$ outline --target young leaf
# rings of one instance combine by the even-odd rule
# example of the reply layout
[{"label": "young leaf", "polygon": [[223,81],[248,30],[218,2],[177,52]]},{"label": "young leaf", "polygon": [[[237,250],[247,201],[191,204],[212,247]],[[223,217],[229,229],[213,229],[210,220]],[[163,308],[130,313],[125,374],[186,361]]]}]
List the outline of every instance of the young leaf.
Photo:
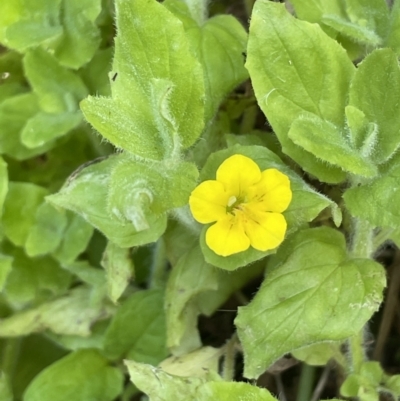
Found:
[{"label": "young leaf", "polygon": [[106,272],[108,295],[113,302],[116,303],[128,285],[134,273],[134,267],[132,262],[130,249],[125,248],[121,248],[114,244],[109,242],[103,255],[102,264]]},{"label": "young leaf", "polygon": [[[203,100],[204,92],[203,73],[200,65],[191,53],[181,21],[155,0],[137,0],[133,2],[116,1],[117,27],[118,34],[115,43],[115,53],[113,67],[116,77],[112,84],[112,98],[89,97],[80,104],[87,120],[106,138],[115,145],[141,157],[158,160],[169,157],[181,146],[190,147],[200,135],[204,125],[204,111]],[[168,59],[168,63],[159,61]],[[152,15],[150,19],[145,15]]]},{"label": "young leaf", "polygon": [[[347,259],[345,239],[341,233],[330,228],[323,227],[300,231],[288,239],[279,249],[276,255],[269,261],[267,277],[257,294],[248,306],[241,307],[235,321],[245,354],[245,377],[255,378],[262,374],[272,363],[284,354],[300,347],[323,341],[339,341],[357,333],[379,307],[382,300],[382,292],[385,285],[385,275],[382,266],[369,259]],[[261,354],[260,347],[265,351]]]},{"label": "young leaf", "polygon": [[193,377],[189,378],[176,376],[166,373],[161,369],[154,368],[153,366],[139,363],[127,360],[125,363],[129,372],[131,380],[139,389],[148,395],[150,401],[163,401],[180,400],[184,396],[185,401],[197,401],[198,399],[197,395],[200,386],[206,382],[206,378],[201,378]]},{"label": "young leaf", "polygon": [[261,401],[278,401],[278,399],[272,396],[267,389],[257,387],[249,383],[237,382],[208,382],[200,387],[196,400],[201,401],[217,400],[220,401],[240,401],[244,400]]},{"label": "young leaf", "polygon": [[163,4],[183,22],[191,47],[195,54],[197,59],[201,62],[204,73],[205,95],[205,119],[206,123],[213,118],[222,100],[238,85],[248,78],[248,74],[244,66],[244,61],[243,54],[246,49],[247,35],[245,30],[241,24],[232,16],[228,15],[218,15],[208,19],[204,23],[200,24],[193,19],[186,4],[178,0],[166,0]]},{"label": "young leaf", "polygon": [[123,380],[123,375],[119,369],[109,366],[107,361],[101,354],[94,350],[85,349],[76,351],[59,360],[42,371],[31,383],[24,394],[23,401],[69,401],[73,399],[84,401],[112,401],[122,392]]},{"label": "young leaf", "polygon": [[[211,180],[215,180],[217,169],[225,159],[235,154],[242,154],[254,160],[262,170],[270,168],[275,168],[287,175],[289,178],[293,197],[288,209],[283,214],[288,222],[288,230],[294,230],[306,223],[312,220],[323,210],[329,206],[334,206],[333,202],[315,191],[308,185],[296,174],[282,162],[280,158],[271,151],[265,147],[257,146],[244,146],[236,145],[236,146],[216,152],[210,156],[200,174],[200,181]],[[226,257],[220,256],[214,253],[205,243],[205,232],[208,227],[204,227],[200,239],[200,243],[206,262],[226,270],[234,270],[240,267],[260,259],[274,252],[274,251],[263,252],[250,248],[246,251]],[[340,220],[340,216],[336,217]]]},{"label": "young leaf", "polygon": [[162,234],[166,227],[166,215],[156,216],[144,210],[144,221],[149,225],[147,229],[137,230],[131,222],[122,222],[108,212],[108,188],[110,184],[111,171],[118,163],[120,159],[119,156],[111,156],[104,160],[98,160],[89,165],[80,169],[73,174],[58,193],[48,196],[47,200],[57,206],[71,210],[79,214],[86,220],[105,234],[112,242],[121,247],[129,247],[141,245],[156,241]]},{"label": "young leaf", "polygon": [[358,68],[350,87],[350,93],[349,104],[359,109],[366,117],[369,122],[377,125],[378,134],[377,137],[377,142],[373,149],[372,158],[375,162],[380,163],[387,161],[400,146],[400,139],[397,134],[400,129],[400,116],[398,112],[398,108],[400,100],[400,70],[396,54],[391,49],[380,49],[374,51],[365,58]]},{"label": "young leaf", "polygon": [[33,333],[49,330],[57,334],[68,335],[89,336],[91,332],[91,326],[98,320],[105,319],[111,315],[112,311],[106,304],[91,301],[91,289],[83,288],[73,289],[70,294],[50,302],[41,304],[40,306],[16,313],[7,318],[1,320],[0,331],[0,337],[9,337],[24,336]]},{"label": "young leaf", "polygon": [[344,130],[337,127],[327,121],[321,119],[314,115],[302,116],[293,122],[288,134],[289,138],[296,144],[323,160],[353,174],[365,177],[373,177],[377,175],[377,168],[366,158],[361,155],[357,150],[352,148],[347,141]]},{"label": "young leaf", "polygon": [[35,216],[38,208],[47,194],[47,190],[45,188],[29,183],[9,182],[9,190],[5,200],[4,206],[3,225],[4,232],[8,239],[14,244],[20,246],[24,246],[29,234],[29,233],[35,222]]},{"label": "young leaf", "polygon": [[316,25],[294,19],[285,9],[284,4],[278,4],[265,0],[259,0],[254,6],[251,22],[246,66],[249,71],[259,105],[266,115],[283,147],[283,151],[296,161],[307,171],[323,181],[334,183],[342,181],[345,176],[339,168],[327,166],[314,156],[295,145],[287,135],[292,122],[305,112],[311,113],[341,128],[344,126],[344,110],[349,84],[355,69],[344,49],[335,41],[329,37]]},{"label": "young leaf", "polygon": [[55,49],[55,55],[62,65],[76,69],[90,61],[98,47],[100,43],[100,33],[95,21],[101,11],[101,0],[62,0],[61,7],[62,11],[60,16],[63,27],[63,33]]},{"label": "young leaf", "polygon": [[30,50],[24,57],[24,67],[25,73],[33,89],[34,93],[38,96],[38,100],[41,108],[44,112],[53,113],[74,112],[78,110],[78,102],[88,94],[87,90],[80,78],[77,75],[61,66],[55,57],[40,48],[34,50]]},{"label": "young leaf", "polygon": [[35,221],[29,232],[25,245],[25,248],[28,255],[32,257],[49,253],[55,250],[61,242],[65,228],[67,224],[67,218],[64,211],[58,211],[51,205],[47,203],[42,203],[38,208],[36,212]]},{"label": "young leaf", "polygon": [[158,290],[146,290],[135,293],[120,305],[106,332],[104,342],[104,351],[107,356],[112,359],[131,358],[138,362],[148,363],[156,365],[164,359],[168,354],[166,347],[165,318],[163,307],[164,293]]}]

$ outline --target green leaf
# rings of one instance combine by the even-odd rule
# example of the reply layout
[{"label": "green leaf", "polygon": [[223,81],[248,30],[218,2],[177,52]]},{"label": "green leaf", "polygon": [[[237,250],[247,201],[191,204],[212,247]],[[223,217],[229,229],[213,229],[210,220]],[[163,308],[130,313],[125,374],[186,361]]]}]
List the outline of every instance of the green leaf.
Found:
[{"label": "green leaf", "polygon": [[[315,191],[308,185],[296,174],[282,162],[280,158],[271,151],[265,147],[257,146],[243,146],[237,145],[230,148],[219,151],[212,154],[207,161],[200,175],[200,181],[211,180],[215,180],[216,176],[216,171],[223,161],[234,154],[242,154],[254,160],[262,170],[270,168],[275,168],[287,175],[290,180],[293,197],[288,209],[283,214],[287,220],[289,232],[294,230],[315,218],[321,211],[330,206],[335,207],[333,202]],[[226,257],[219,256],[212,251],[205,243],[205,232],[209,226],[205,226],[200,237],[200,243],[206,262],[226,270],[234,270],[264,257],[275,252],[275,250],[263,252],[250,248],[246,251]],[[335,216],[339,222],[340,216]]]},{"label": "green leaf", "polygon": [[229,93],[237,86],[249,77],[244,65],[243,53],[246,51],[247,34],[242,25],[232,15],[218,15],[208,19],[204,23],[199,24],[193,19],[187,6],[184,2],[173,0],[166,0],[163,4],[183,22],[191,47],[197,59],[201,62],[204,73],[205,95],[206,100],[205,105],[205,120],[206,122],[213,118],[220,104]]},{"label": "green leaf", "polygon": [[389,24],[388,33],[383,47],[390,47],[398,56],[400,53],[400,1],[395,0],[392,6],[392,9],[390,15],[390,20]]},{"label": "green leaf", "polygon": [[138,291],[120,305],[106,332],[104,342],[104,351],[107,356],[112,359],[128,358],[140,362],[148,363],[156,365],[165,358],[168,354],[166,347],[165,318],[163,307],[164,293],[158,290],[146,290],[144,291]]},{"label": "green leaf", "polygon": [[3,209],[5,201],[8,191],[9,184],[8,183],[8,173],[7,164],[0,156],[0,218],[3,214]]},{"label": "green leaf", "polygon": [[50,366],[41,372],[31,383],[24,394],[23,401],[69,401],[73,399],[84,401],[112,401],[122,392],[123,376],[119,369],[114,367],[108,366],[107,360],[96,351],[92,350],[78,350],[68,355]]},{"label": "green leaf", "polygon": [[64,211],[61,212],[57,210],[51,205],[47,203],[42,203],[38,208],[36,212],[35,221],[29,232],[28,236],[26,240],[25,247],[27,254],[32,257],[49,253],[55,250],[61,242],[65,228],[67,224],[67,218]]},{"label": "green leaf", "polygon": [[12,268],[12,264],[13,260],[12,257],[6,255],[0,254],[0,293],[1,293],[5,285],[7,279]]},{"label": "green leaf", "polygon": [[57,334],[84,336],[89,336],[91,332],[91,326],[98,320],[105,319],[111,315],[112,310],[105,304],[94,302],[91,298],[91,290],[84,288],[73,289],[70,294],[58,299],[24,311],[16,313],[10,317],[0,320],[0,337],[9,337],[24,336],[36,332],[40,332],[45,330],[49,330]]},{"label": "green leaf", "polygon": [[51,195],[46,198],[49,202],[57,206],[65,208],[79,214],[92,225],[102,231],[109,240],[121,247],[128,247],[137,246],[156,241],[162,234],[166,227],[166,215],[154,216],[154,214],[146,213],[144,215],[149,228],[140,230],[135,229],[134,225],[130,222],[122,222],[109,213],[108,196],[108,188],[110,184],[111,171],[118,163],[120,159],[118,156],[111,156],[106,159],[96,160],[89,165],[78,169],[67,181],[58,193]]},{"label": "green leaf", "polygon": [[4,205],[3,224],[4,235],[14,244],[19,246],[23,246],[27,240],[29,233],[35,222],[35,216],[38,208],[47,194],[47,190],[45,188],[29,183],[9,182],[9,190],[6,197]]},{"label": "green leaf", "polygon": [[150,401],[162,401],[181,400],[184,395],[185,401],[196,401],[198,400],[197,396],[199,388],[206,380],[205,378],[190,377],[190,378],[171,375],[150,365],[143,364],[128,360],[124,362],[128,369],[131,380],[139,389],[148,395]]},{"label": "green leaf", "polygon": [[59,23],[59,7],[61,0],[57,0],[50,2],[43,0],[38,0],[34,2],[21,0],[17,1],[3,1],[0,5],[0,41],[8,47],[13,48],[21,52],[30,47],[35,47],[41,44],[49,44],[58,38],[62,32],[62,28]]},{"label": "green leaf", "polygon": [[306,2],[302,0],[291,0],[296,12],[297,17],[304,20],[311,22],[320,22],[323,14],[328,13],[338,15],[342,15],[342,9],[340,0],[335,0],[327,2],[323,0],[310,0]]},{"label": "green leaf", "polygon": [[351,188],[346,191],[343,196],[346,206],[352,215],[368,221],[376,227],[388,227],[397,228],[400,223],[400,215],[398,206],[400,201],[400,163],[396,162],[385,174],[366,184]]},{"label": "green leaf", "polygon": [[98,27],[94,23],[101,11],[101,0],[62,0],[61,7],[61,22],[63,26],[63,34],[58,42],[54,54],[61,64],[68,67],[76,69],[90,61],[100,44],[100,33]]},{"label": "green leaf", "polygon": [[37,148],[55,140],[55,139],[65,135],[82,121],[82,116],[80,112],[69,112],[57,114],[46,113],[44,112],[40,112],[28,120],[21,133],[21,142],[28,148]]},{"label": "green leaf", "polygon": [[220,401],[240,401],[244,400],[261,401],[278,401],[278,399],[272,396],[266,389],[257,387],[249,383],[237,382],[208,382],[200,387],[196,400],[201,401],[217,400]]},{"label": "green leaf", "polygon": [[[345,239],[341,233],[330,228],[324,227],[304,230],[290,237],[279,249],[276,255],[270,260],[267,277],[257,294],[248,306],[241,307],[235,322],[245,355],[245,377],[256,378],[265,371],[267,367],[284,354],[298,348],[322,341],[339,341],[357,333],[379,307],[382,300],[382,292],[385,285],[385,275],[382,266],[369,259],[347,259]],[[261,354],[260,347],[265,351]]]},{"label": "green leaf", "polygon": [[108,201],[108,210],[110,215],[114,216],[122,222],[131,222],[137,229],[149,227],[145,215],[146,208],[157,216],[169,210],[186,205],[190,194],[196,185],[198,174],[197,168],[193,163],[183,162],[176,162],[170,163],[166,162],[147,164],[139,162],[129,157],[124,158],[120,155],[121,160],[112,171],[110,181]]},{"label": "green leaf", "polygon": [[106,272],[108,293],[109,297],[115,304],[127,287],[134,273],[134,269],[133,262],[131,258],[131,250],[126,248],[121,248],[110,242],[109,242],[103,255],[102,264]]},{"label": "green leaf", "polygon": [[74,112],[78,110],[78,102],[87,95],[87,90],[82,81],[77,75],[61,66],[55,57],[40,48],[34,50],[30,50],[24,57],[24,65],[25,73],[33,89],[34,93],[38,96],[38,100],[41,108],[44,112],[51,113],[55,113]]},{"label": "green leaf", "polygon": [[24,160],[45,152],[50,148],[52,144],[48,144],[34,149],[29,149],[22,144],[20,140],[21,133],[27,121],[35,115],[39,110],[37,98],[32,92],[11,97],[0,104],[0,125],[2,128],[0,132],[0,153],[5,153],[17,160]]},{"label": "green leaf", "polygon": [[13,395],[10,383],[8,378],[5,374],[0,371],[0,401],[13,401]]},{"label": "green leaf", "polygon": [[377,169],[369,160],[358,153],[356,149],[353,149],[347,141],[345,131],[326,121],[321,119],[314,115],[300,117],[294,121],[289,131],[288,136],[295,144],[300,146],[320,159],[336,166],[350,173],[366,177],[373,177],[377,175]]},{"label": "green leaf", "polygon": [[8,303],[16,309],[20,309],[39,300],[45,300],[51,297],[65,293],[69,286],[71,281],[71,275],[59,267],[57,263],[51,257],[31,258],[27,257],[21,248],[15,248],[3,245],[4,253],[13,258],[12,269],[8,276],[4,289],[4,295]]},{"label": "green leaf", "polygon": [[400,101],[400,70],[396,54],[391,49],[380,49],[374,51],[370,54],[360,63],[351,85],[349,104],[357,108],[364,113],[368,121],[377,125],[378,134],[372,157],[377,163],[382,163],[388,160],[398,148],[400,145],[400,140],[397,134],[400,129],[399,103]]},{"label": "green leaf", "polygon": [[[203,73],[200,65],[191,53],[181,21],[155,0],[139,0],[132,2],[118,0],[116,4],[117,30],[113,68],[115,79],[112,83],[112,98],[89,97],[80,104],[87,120],[106,138],[115,145],[141,157],[158,160],[169,157],[181,146],[188,147],[193,144],[202,132],[204,124],[204,113],[203,98],[204,94]],[[160,62],[168,59],[168,63]],[[150,19],[145,15],[152,15]]]},{"label": "green leaf", "polygon": [[339,342],[325,342],[323,343],[317,343],[298,349],[291,351],[292,356],[301,361],[313,366],[325,366],[333,357],[339,362],[345,362],[342,354],[340,349],[341,343]]},{"label": "green leaf", "polygon": [[70,264],[86,249],[94,230],[92,226],[86,222],[83,218],[78,215],[71,213],[68,225],[63,234],[62,241],[58,249],[54,252],[53,256],[63,264]]},{"label": "green leaf", "polygon": [[297,162],[308,172],[323,181],[337,183],[344,180],[345,175],[339,168],[328,166],[309,153],[295,145],[287,136],[292,122],[305,112],[312,113],[324,120],[329,121],[341,129],[344,125],[344,111],[350,81],[354,72],[354,68],[344,49],[335,41],[326,35],[317,25],[295,19],[285,10],[285,6],[265,0],[259,0],[254,6],[251,22],[246,66],[249,71],[258,102],[267,117],[283,147],[283,151]]}]

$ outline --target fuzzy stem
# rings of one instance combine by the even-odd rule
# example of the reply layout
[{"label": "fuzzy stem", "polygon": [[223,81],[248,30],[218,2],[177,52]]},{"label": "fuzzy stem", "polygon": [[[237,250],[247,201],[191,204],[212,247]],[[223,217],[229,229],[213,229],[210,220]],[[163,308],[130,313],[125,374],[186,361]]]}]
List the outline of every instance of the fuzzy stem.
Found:
[{"label": "fuzzy stem", "polygon": [[225,346],[225,352],[223,370],[223,377],[225,381],[231,381],[234,379],[235,371],[234,369],[235,365],[236,349],[237,337],[236,332],[228,341]]},{"label": "fuzzy stem", "polygon": [[165,243],[161,237],[156,244],[155,247],[151,272],[150,283],[150,288],[161,288],[165,287],[167,277],[167,273],[166,269],[167,267],[166,250]]},{"label": "fuzzy stem", "polygon": [[190,11],[190,13],[193,19],[197,21],[197,22],[200,26],[203,25],[206,20],[208,16],[208,6],[209,0],[184,0]]},{"label": "fuzzy stem", "polygon": [[300,379],[298,392],[297,397],[297,401],[309,401],[311,397],[313,386],[316,370],[314,366],[307,365],[306,363],[303,363],[302,366]]}]

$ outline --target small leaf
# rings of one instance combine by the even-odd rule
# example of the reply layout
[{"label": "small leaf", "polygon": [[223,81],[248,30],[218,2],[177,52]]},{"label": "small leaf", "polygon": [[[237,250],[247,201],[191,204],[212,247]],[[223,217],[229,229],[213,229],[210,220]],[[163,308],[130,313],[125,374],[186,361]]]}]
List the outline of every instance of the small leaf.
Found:
[{"label": "small leaf", "polygon": [[291,351],[292,356],[301,361],[313,366],[324,366],[333,358],[340,362],[342,362],[344,358],[340,350],[341,342],[326,342],[322,343],[317,343],[298,349]]},{"label": "small leaf", "polygon": [[326,182],[335,183],[343,181],[346,175],[339,168],[328,166],[320,161],[314,156],[295,145],[290,139],[287,134],[293,121],[305,112],[314,114],[324,120],[329,121],[341,129],[344,125],[344,110],[350,81],[355,69],[343,48],[323,32],[318,25],[298,20],[291,16],[285,9],[284,5],[264,0],[260,0],[255,4],[251,20],[246,67],[249,71],[258,102],[267,117],[283,147],[283,151],[297,162],[309,173]]},{"label": "small leaf", "polygon": [[132,262],[130,249],[121,248],[114,244],[109,242],[103,255],[102,264],[106,272],[108,295],[113,302],[116,303],[128,285],[134,273],[134,267]]},{"label": "small leaf", "polygon": [[359,109],[366,117],[369,122],[377,125],[378,134],[372,157],[377,163],[382,163],[388,160],[399,147],[400,143],[397,133],[400,129],[400,117],[399,113],[400,91],[400,70],[396,54],[391,49],[378,49],[369,54],[359,65],[357,71],[351,84],[349,104]]},{"label": "small leaf", "polygon": [[[382,292],[385,285],[385,275],[382,266],[369,259],[347,259],[345,239],[341,233],[330,228],[324,227],[304,230],[290,237],[279,249],[276,255],[270,260],[267,277],[257,294],[248,306],[241,307],[235,322],[245,355],[245,377],[256,378],[265,371],[267,367],[284,354],[300,347],[323,341],[340,341],[358,332],[378,308],[382,299]],[[264,353],[259,352],[260,346],[264,349]]]},{"label": "small leaf", "polygon": [[166,215],[157,216],[146,212],[144,216],[149,228],[140,230],[136,230],[131,222],[122,222],[114,216],[109,214],[108,195],[108,188],[110,184],[111,171],[116,166],[120,159],[118,155],[114,155],[104,160],[97,160],[75,172],[64,185],[59,192],[45,198],[51,203],[57,206],[65,208],[79,214],[92,225],[104,233],[106,237],[120,247],[128,247],[137,246],[156,241],[162,234],[166,227]]},{"label": "small leaf", "polygon": [[137,292],[120,305],[106,332],[104,342],[104,352],[110,359],[131,358],[138,362],[150,363],[156,365],[166,357],[168,353],[166,348],[165,317],[163,306],[164,295],[162,291],[156,290],[148,290]]},{"label": "small leaf", "polygon": [[9,190],[5,200],[4,206],[3,225],[4,233],[11,242],[18,246],[24,246],[29,234],[29,233],[35,222],[35,216],[38,208],[47,194],[47,190],[44,188],[30,183],[10,182],[9,185]]},{"label": "small leaf", "polygon": [[[115,145],[141,157],[158,160],[169,157],[182,145],[185,148],[193,144],[202,132],[204,124],[204,107],[203,102],[204,86],[201,66],[191,54],[181,21],[155,0],[138,0],[130,2],[120,0],[116,2],[117,32],[113,69],[118,75],[112,83],[112,98],[100,98],[90,97],[81,103],[81,107],[87,120],[106,138]],[[168,63],[161,63],[160,60],[168,60]],[[151,19],[145,18],[146,15],[152,15]]]},{"label": "small leaf", "polygon": [[42,371],[31,383],[27,389],[23,397],[23,401],[69,401],[73,399],[84,401],[112,401],[122,392],[123,380],[123,374],[117,368],[109,366],[106,359],[96,351],[92,350],[78,350],[61,359]]}]

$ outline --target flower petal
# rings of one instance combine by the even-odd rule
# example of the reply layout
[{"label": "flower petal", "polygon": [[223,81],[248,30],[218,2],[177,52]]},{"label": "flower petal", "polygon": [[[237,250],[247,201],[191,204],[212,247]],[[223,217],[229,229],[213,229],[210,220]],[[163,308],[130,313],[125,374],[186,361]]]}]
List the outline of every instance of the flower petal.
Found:
[{"label": "flower petal", "polygon": [[250,240],[251,246],[260,251],[265,251],[273,249],[279,246],[284,239],[287,226],[286,220],[282,214],[277,213],[261,212],[252,210],[247,212],[243,223],[245,231]]},{"label": "flower petal", "polygon": [[214,180],[209,180],[203,182],[193,190],[190,196],[189,201],[190,208],[193,216],[198,222],[205,224],[213,222],[226,217],[226,206],[227,206],[229,197],[222,183],[220,183]]},{"label": "flower petal", "polygon": [[292,199],[292,192],[290,186],[290,181],[288,177],[276,169],[268,169],[262,172],[260,182],[252,186],[248,191],[248,196],[250,201],[251,207],[260,211],[264,211],[280,213],[287,209]]},{"label": "flower petal", "polygon": [[245,196],[245,192],[248,187],[260,181],[261,177],[261,171],[257,164],[251,159],[245,156],[237,154],[226,159],[220,166],[217,171],[216,176],[217,181],[223,183],[228,193],[229,193],[238,197]]},{"label": "flower petal", "polygon": [[218,255],[223,256],[227,256],[247,250],[250,245],[250,241],[244,231],[243,224],[241,216],[228,215],[226,218],[219,220],[206,231],[206,244]]}]

